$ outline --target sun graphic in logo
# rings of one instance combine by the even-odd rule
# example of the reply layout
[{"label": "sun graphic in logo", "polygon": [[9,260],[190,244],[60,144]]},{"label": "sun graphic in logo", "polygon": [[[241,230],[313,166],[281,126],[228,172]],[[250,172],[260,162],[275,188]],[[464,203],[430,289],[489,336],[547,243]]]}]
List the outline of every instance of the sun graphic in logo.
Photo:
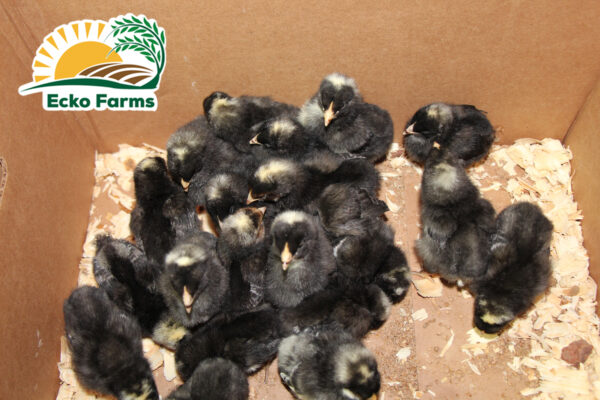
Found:
[{"label": "sun graphic in logo", "polygon": [[33,82],[22,86],[20,92],[55,86],[96,86],[120,89],[156,89],[166,60],[164,30],[158,27],[155,21],[148,20],[144,15],[136,16],[131,14],[112,19],[108,22],[98,20],[94,21],[89,20],[77,21],[62,25],[46,36],[36,53],[33,63]]}]

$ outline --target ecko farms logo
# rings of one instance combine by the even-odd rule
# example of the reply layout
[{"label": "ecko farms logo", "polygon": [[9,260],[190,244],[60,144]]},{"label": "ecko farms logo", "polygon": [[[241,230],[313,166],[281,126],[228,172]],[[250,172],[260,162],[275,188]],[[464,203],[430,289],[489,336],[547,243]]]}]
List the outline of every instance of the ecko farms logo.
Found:
[{"label": "ecko farms logo", "polygon": [[74,110],[130,110],[153,111],[157,109],[157,100],[154,92],[159,88],[160,79],[166,63],[166,39],[164,29],[158,26],[156,21],[141,15],[128,14],[111,19],[107,22],[99,20],[94,21],[88,20],[76,21],[60,26],[46,36],[37,51],[32,65],[33,73],[33,81],[19,87],[19,94],[24,95],[42,92],[44,109],[51,111]]}]

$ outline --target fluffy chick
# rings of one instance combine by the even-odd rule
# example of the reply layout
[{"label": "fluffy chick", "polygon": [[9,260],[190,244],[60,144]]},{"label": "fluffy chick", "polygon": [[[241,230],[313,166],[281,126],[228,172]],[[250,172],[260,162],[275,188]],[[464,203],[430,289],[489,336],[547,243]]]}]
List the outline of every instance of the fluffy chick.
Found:
[{"label": "fluffy chick", "polygon": [[240,151],[247,153],[251,151],[250,142],[252,137],[250,129],[256,124],[283,115],[293,115],[298,111],[297,107],[283,103],[278,102],[268,97],[260,97],[248,96],[232,97],[226,93],[217,91],[208,96],[203,102],[204,112],[210,126],[218,137],[233,144]]},{"label": "fluffy chick", "polygon": [[222,229],[217,244],[217,252],[224,265],[228,267],[230,278],[230,303],[229,308],[234,311],[250,310],[258,306],[263,302],[264,290],[265,266],[268,252],[267,243],[264,239],[264,228],[262,224],[264,209],[248,208],[241,208],[222,222]]},{"label": "fluffy chick", "polygon": [[196,172],[202,169],[205,155],[204,151],[209,140],[211,140],[211,134],[206,120],[204,116],[198,116],[197,118],[186,124],[175,131],[170,137],[167,142],[167,163],[168,169],[174,181],[180,183],[181,179],[188,182]]},{"label": "fluffy chick", "polygon": [[335,261],[332,248],[321,226],[315,218],[305,213],[297,211],[286,211],[276,217],[270,230],[271,242],[268,256],[265,289],[265,298],[272,304],[278,307],[291,307],[297,305],[306,297],[324,288],[329,280],[329,276],[335,269]]},{"label": "fluffy chick", "polygon": [[316,333],[304,333],[287,337],[281,342],[278,352],[278,367],[280,376],[283,382],[297,398],[310,400],[314,399],[343,400],[368,400],[375,399],[380,388],[380,375],[377,368],[377,362],[372,353],[357,340],[343,331],[321,331]]},{"label": "fluffy chick", "polygon": [[249,393],[249,387],[246,375],[236,364],[228,360],[221,358],[209,358],[201,362],[196,368],[192,376],[187,381],[168,396],[166,400],[244,400],[248,399]]},{"label": "fluffy chick", "polygon": [[495,131],[484,113],[471,105],[454,105],[443,103],[433,103],[419,109],[407,123],[403,138],[403,146],[408,157],[419,163],[424,163],[435,142],[448,148],[466,167],[486,156],[495,138]]},{"label": "fluffy chick", "polygon": [[317,133],[321,141],[332,151],[338,153],[348,153],[367,158],[371,162],[379,161],[385,156],[393,140],[393,122],[388,112],[375,105],[364,102],[353,79],[338,73],[334,73],[325,77],[321,83],[319,90],[308,102],[304,104],[298,116],[299,121],[307,130]]},{"label": "fluffy chick", "polygon": [[251,374],[256,372],[264,365],[275,357],[281,336],[279,317],[277,311],[269,307],[264,306],[258,310],[246,313],[228,321],[211,324],[207,327],[202,327],[186,337],[179,343],[175,353],[176,366],[179,376],[184,380],[188,379],[201,361],[207,358],[220,357],[233,361],[243,369],[246,374]]},{"label": "fluffy chick", "polygon": [[488,334],[500,331],[514,319],[531,307],[537,296],[548,289],[552,266],[549,257],[553,225],[543,214],[540,208],[534,204],[522,202],[511,205],[502,211],[496,219],[496,229],[491,242],[492,259],[486,278],[472,286],[472,290],[476,293],[474,322],[477,327]]},{"label": "fluffy chick", "polygon": [[174,319],[187,327],[193,327],[206,322],[219,312],[227,300],[227,294],[229,279],[229,273],[219,260],[216,251],[216,238],[209,233],[203,232],[179,242],[166,256],[165,271],[159,279],[159,289]]},{"label": "fluffy chick", "polygon": [[495,212],[491,204],[480,196],[479,191],[466,174],[459,160],[446,149],[434,148],[428,156],[423,173],[421,188],[421,213],[422,235],[416,242],[416,249],[426,271],[439,274],[448,281],[468,285],[472,280],[481,278],[486,272],[490,251],[489,238],[494,229]]},{"label": "fluffy chick", "polygon": [[304,128],[295,118],[286,115],[271,119],[260,123],[253,126],[251,130],[252,138],[249,143],[253,145],[253,150],[258,150],[256,156],[260,158],[271,157],[290,157],[298,160],[314,149],[319,147],[316,138],[310,135]]},{"label": "fluffy chick", "polygon": [[388,318],[391,306],[391,302],[384,292],[375,284],[365,285],[349,281],[336,275],[325,289],[317,292],[305,299],[296,306],[281,309],[280,314],[282,329],[284,335],[296,334],[305,330],[315,331],[326,328],[342,329],[357,338],[363,337],[371,330],[379,328]]},{"label": "fluffy chick", "polygon": [[159,157],[149,157],[142,160],[136,167],[134,171],[134,178],[136,205],[131,214],[130,228],[135,237],[136,243],[152,261],[162,265],[165,256],[171,249],[177,239],[200,230],[200,224],[194,207],[188,200],[186,194],[181,186],[173,182],[168,174],[165,161]]},{"label": "fluffy chick", "polygon": [[237,174],[224,172],[213,176],[208,182],[205,189],[205,207],[214,224],[218,231],[220,230],[220,225],[225,218],[246,204],[248,192],[248,183],[245,178]]},{"label": "fluffy chick", "polygon": [[73,367],[79,381],[86,387],[101,393],[114,396],[121,400],[137,399],[142,400],[159,399],[150,367],[143,355],[140,327],[132,317],[113,304],[102,289],[86,286],[82,286],[72,292],[63,307],[66,335],[72,355]]},{"label": "fluffy chick", "polygon": [[144,337],[150,337],[156,342],[166,347],[174,349],[176,344],[187,332],[185,328],[171,318],[162,296],[158,290],[157,281],[161,268],[147,259],[144,253],[132,244],[124,240],[113,238],[107,235],[99,235],[96,239],[97,252],[93,260],[94,275],[99,286],[104,289],[113,302],[133,316],[139,323]]}]

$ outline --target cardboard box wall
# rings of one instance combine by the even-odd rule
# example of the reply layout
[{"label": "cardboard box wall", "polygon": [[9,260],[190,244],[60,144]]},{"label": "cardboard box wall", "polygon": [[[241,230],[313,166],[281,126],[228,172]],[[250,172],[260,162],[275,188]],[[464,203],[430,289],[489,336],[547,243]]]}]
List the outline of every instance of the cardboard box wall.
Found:
[{"label": "cardboard box wall", "polygon": [[[8,167],[8,180],[0,208],[0,341],[2,348],[0,399],[53,399],[58,387],[57,366],[60,336],[63,332],[62,303],[76,284],[77,266],[85,233],[93,183],[94,152],[114,151],[118,143],[163,145],[175,129],[201,112],[202,99],[215,89],[237,94],[271,95],[277,99],[299,105],[316,91],[321,77],[336,70],[354,77],[366,99],[389,110],[394,120],[398,140],[405,122],[418,107],[435,100],[474,104],[487,111],[493,124],[499,128],[500,143],[509,143],[520,137],[564,139],[574,152],[574,192],[584,213],[585,244],[592,258],[592,275],[599,279],[597,232],[600,225],[595,198],[599,196],[597,149],[600,144],[597,131],[600,124],[600,3],[591,0],[574,3],[503,1],[480,2],[465,0],[444,3],[436,1],[326,2],[219,1],[187,2],[106,2],[94,4],[52,1],[43,2],[0,0],[0,94],[0,153]],[[31,64],[36,50],[45,36],[58,26],[79,19],[107,19],[130,12],[149,16],[165,29],[167,38],[167,62],[158,92],[157,112],[44,112],[40,95],[18,96],[17,87],[31,80]]]}]

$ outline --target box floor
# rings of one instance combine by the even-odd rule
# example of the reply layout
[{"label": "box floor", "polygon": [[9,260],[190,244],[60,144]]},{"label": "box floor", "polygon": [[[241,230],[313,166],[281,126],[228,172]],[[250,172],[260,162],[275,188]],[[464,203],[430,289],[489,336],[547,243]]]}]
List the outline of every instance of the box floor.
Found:
[{"label": "box floor", "polygon": [[[412,285],[406,298],[400,303],[393,306],[388,321],[379,329],[368,334],[363,342],[376,356],[382,382],[379,399],[384,400],[419,398],[424,399],[512,399],[521,398],[521,390],[532,385],[538,376],[515,371],[507,366],[515,356],[526,356],[530,352],[529,341],[501,336],[487,346],[485,353],[474,358],[460,347],[468,342],[467,333],[472,327],[473,299],[465,292],[461,292],[455,287],[443,287],[442,297],[428,298],[421,297]],[[393,167],[389,160],[378,165],[383,177],[380,197],[391,207],[386,217],[396,232],[396,242],[406,254],[411,270],[420,272],[421,268],[414,250],[414,241],[420,235],[419,216],[420,168],[409,166],[403,168]],[[277,364],[275,360],[271,365],[250,377],[250,399],[293,399],[281,383],[277,373]],[[482,193],[499,211],[511,203],[510,196],[504,188],[509,178],[507,172],[487,160],[482,166],[486,172],[480,186],[493,188]],[[114,202],[95,196],[90,219],[101,218],[113,215],[120,211]],[[163,397],[175,387],[177,379],[171,382],[165,380],[161,366],[154,374],[160,391]],[[401,359],[395,355],[401,349],[410,349],[410,356]],[[413,319],[413,312],[425,309],[427,317]],[[126,169],[132,169],[131,162]]]}]

